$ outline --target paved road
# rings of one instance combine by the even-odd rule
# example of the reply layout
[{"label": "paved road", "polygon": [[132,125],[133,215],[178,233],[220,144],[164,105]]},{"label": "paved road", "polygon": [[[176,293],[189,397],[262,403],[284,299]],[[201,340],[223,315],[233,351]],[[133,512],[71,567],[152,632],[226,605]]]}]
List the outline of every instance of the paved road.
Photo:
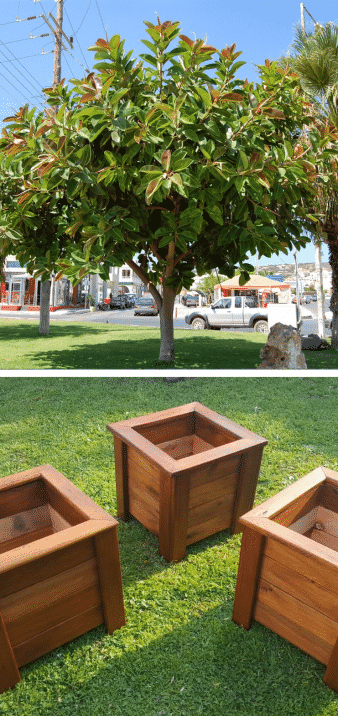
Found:
[{"label": "paved road", "polygon": [[[51,321],[56,320],[72,322],[77,321],[107,324],[125,325],[137,327],[143,326],[159,328],[159,316],[134,316],[134,309],[125,309],[123,310],[98,311],[94,313],[87,311],[82,312],[77,311],[66,313],[57,311],[50,314]],[[301,334],[306,335],[317,332],[318,328],[317,315],[317,302],[312,302],[304,307],[312,316],[312,318],[303,318],[303,322],[301,328]],[[39,313],[20,311],[20,313],[9,313],[1,312],[0,317],[34,320],[38,320]],[[192,330],[185,322],[183,317],[179,318],[174,318],[174,328]],[[227,331],[234,332],[253,332],[253,328],[236,328],[230,327],[222,329],[223,332]],[[325,307],[328,308],[328,302],[325,302]]]}]

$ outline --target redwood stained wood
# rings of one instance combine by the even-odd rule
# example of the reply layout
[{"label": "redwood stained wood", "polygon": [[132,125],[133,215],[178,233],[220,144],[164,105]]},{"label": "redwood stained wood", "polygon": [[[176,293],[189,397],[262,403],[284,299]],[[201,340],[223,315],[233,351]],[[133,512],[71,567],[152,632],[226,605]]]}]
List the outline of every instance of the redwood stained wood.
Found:
[{"label": "redwood stained wood", "polygon": [[104,619],[103,615],[102,606],[96,606],[86,611],[80,613],[74,617],[59,624],[16,646],[13,650],[18,666],[21,667],[60,646],[70,641],[103,623]]},{"label": "redwood stained wood", "polygon": [[323,680],[325,684],[336,692],[338,692],[338,639],[337,639],[329,657],[327,664],[327,668]]},{"label": "redwood stained wood", "polygon": [[17,664],[16,659],[11,646],[5,626],[5,625],[0,612],[0,694],[7,690],[14,687],[21,679],[20,673]]},{"label": "redwood stained wood", "polygon": [[239,565],[236,586],[235,596],[232,619],[236,623],[242,626],[247,630],[251,628],[255,604],[257,588],[265,540],[262,535],[247,527],[243,530]]},{"label": "redwood stained wood", "polygon": [[260,445],[241,456],[239,471],[239,477],[236,492],[233,511],[231,528],[233,533],[238,533],[242,530],[239,519],[243,514],[252,507],[254,500],[258,478],[262,456],[263,446]]},{"label": "redwood stained wood", "polygon": [[314,658],[324,664],[328,663],[329,658],[332,647],[328,644],[291,620],[283,616],[264,604],[257,602],[255,608],[255,619],[260,623],[269,629],[307,653]]},{"label": "redwood stained wood", "polygon": [[[255,619],[323,663],[328,665],[323,682],[338,692],[338,600],[337,591],[338,569],[338,474],[322,466],[241,517],[245,532],[249,528],[259,537],[266,540],[254,608]],[[245,581],[236,585],[235,611],[237,592],[245,599]],[[240,560],[239,575],[244,569]],[[257,569],[259,560],[255,559]]]},{"label": "redwood stained wood", "polygon": [[42,479],[35,479],[34,481],[27,484],[5,489],[1,489],[0,496],[0,509],[1,519],[8,517],[26,510],[30,510],[48,503],[48,496],[45,484]]},{"label": "redwood stained wood", "polygon": [[[10,506],[7,511],[7,516],[0,520],[0,538],[3,551],[0,562],[0,614],[3,626],[0,641],[9,643],[11,655],[5,652],[8,668],[0,663],[0,689],[5,690],[12,679],[12,662],[16,660],[16,676],[19,667],[105,621],[110,632],[124,623],[123,600],[117,536],[117,521],[106,512],[51,466],[46,465],[4,479],[0,484],[0,501],[3,496],[2,483],[10,495]],[[16,490],[21,511],[16,510],[13,494]],[[43,490],[37,490],[38,481],[43,485]],[[25,496],[30,509],[22,509],[25,505]]]},{"label": "redwood stained wood", "polygon": [[103,606],[104,620],[109,634],[125,624],[125,619],[119,553],[116,526],[98,533],[95,538],[97,569],[98,569],[100,589]]},{"label": "redwood stained wood", "polygon": [[115,468],[116,489],[117,497],[117,514],[120,519],[127,521],[130,515],[129,510],[128,483],[128,479],[126,455],[127,446],[118,438],[114,435]]},{"label": "redwood stained wood", "polygon": [[[230,526],[238,528],[238,518],[245,509],[252,506],[263,447],[268,441],[197,403],[187,405],[107,425],[115,440],[115,457],[116,485],[120,518],[125,519],[130,513],[153,533],[159,535],[160,554],[173,561],[184,558],[186,545],[198,541]],[[233,507],[235,511],[234,520],[230,513]],[[125,457],[123,464],[122,443]],[[248,461],[243,457],[248,454]],[[128,503],[128,510],[123,509]]]}]

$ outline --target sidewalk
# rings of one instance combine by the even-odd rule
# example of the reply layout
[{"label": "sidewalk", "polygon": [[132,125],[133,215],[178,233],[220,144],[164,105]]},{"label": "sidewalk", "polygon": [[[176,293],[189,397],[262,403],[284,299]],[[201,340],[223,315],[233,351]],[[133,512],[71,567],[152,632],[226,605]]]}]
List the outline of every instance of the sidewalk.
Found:
[{"label": "sidewalk", "polygon": [[[19,318],[24,315],[25,317],[34,318],[40,318],[40,311],[34,311],[28,310],[27,306],[22,306],[19,311],[7,310],[1,307],[0,314],[0,318],[2,316],[6,317]],[[56,318],[61,315],[77,315],[83,313],[90,313],[89,308],[85,309],[83,308],[73,308],[69,309],[65,308],[54,311],[49,311],[50,318]]]}]

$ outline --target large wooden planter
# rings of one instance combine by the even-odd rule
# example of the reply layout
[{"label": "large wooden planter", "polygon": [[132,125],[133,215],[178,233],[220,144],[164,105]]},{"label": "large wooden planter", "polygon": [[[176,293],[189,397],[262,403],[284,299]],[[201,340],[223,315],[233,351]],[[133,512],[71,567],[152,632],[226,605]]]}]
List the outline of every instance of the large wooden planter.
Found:
[{"label": "large wooden planter", "polygon": [[187,546],[215,533],[230,527],[233,532],[240,531],[239,516],[252,507],[263,450],[266,440],[198,403],[193,403],[108,425],[108,429],[115,435],[115,463],[118,516],[125,521],[131,515],[140,521],[146,528],[159,537],[159,552],[168,561],[180,561],[185,555]]},{"label": "large wooden planter", "polygon": [[115,520],[49,464],[0,479],[0,693],[13,686],[20,680],[19,667],[84,633],[104,622],[109,633],[125,624],[117,534]]},{"label": "large wooden planter", "polygon": [[243,526],[243,534],[233,613],[233,621],[249,629],[254,619],[286,639],[327,666],[324,679],[327,686],[338,692],[338,474],[321,466],[243,516],[240,521]]}]

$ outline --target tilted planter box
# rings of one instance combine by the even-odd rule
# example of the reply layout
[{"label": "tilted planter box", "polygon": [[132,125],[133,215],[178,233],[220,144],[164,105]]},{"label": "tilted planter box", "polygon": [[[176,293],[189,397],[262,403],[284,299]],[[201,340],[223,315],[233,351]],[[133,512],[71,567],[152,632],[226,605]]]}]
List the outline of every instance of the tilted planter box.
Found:
[{"label": "tilted planter box", "polygon": [[49,464],[0,479],[0,693],[12,687],[20,680],[19,668],[44,654],[103,623],[110,633],[124,624],[124,611],[117,534],[117,522]]},{"label": "tilted planter box", "polygon": [[194,403],[107,425],[114,436],[115,446],[115,464],[118,516],[125,521],[131,515],[141,522],[148,530],[159,537],[159,552],[168,561],[179,561],[185,556],[186,546],[230,527],[234,533],[240,530],[239,517],[252,507],[260,466],[263,448],[268,441],[198,403]]},{"label": "tilted planter box", "polygon": [[233,613],[233,621],[249,630],[254,619],[289,641],[327,666],[324,679],[327,686],[338,692],[338,474],[321,466],[241,517],[243,534]]}]

